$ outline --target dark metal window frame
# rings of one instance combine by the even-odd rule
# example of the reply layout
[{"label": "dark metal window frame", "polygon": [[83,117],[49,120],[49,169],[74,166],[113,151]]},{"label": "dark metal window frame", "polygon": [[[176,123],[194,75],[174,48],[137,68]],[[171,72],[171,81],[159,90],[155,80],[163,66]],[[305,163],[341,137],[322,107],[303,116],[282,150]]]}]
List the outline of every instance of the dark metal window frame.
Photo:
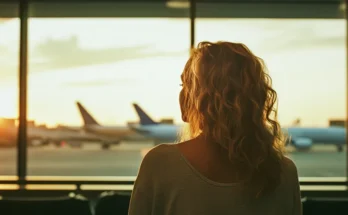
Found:
[{"label": "dark metal window frame", "polygon": [[19,7],[20,29],[20,34],[19,67],[19,124],[18,128],[17,149],[17,173],[19,180],[20,185],[24,184],[27,173],[27,79],[28,73],[27,69],[28,59],[28,0],[20,0]]},{"label": "dark metal window frame", "polygon": [[[20,186],[19,189],[25,189],[25,185],[31,184],[60,185],[66,185],[71,184],[76,185],[76,189],[80,190],[82,185],[133,185],[135,177],[127,177],[133,179],[120,180],[116,179],[108,180],[94,180],[93,176],[75,180],[70,178],[75,178],[73,177],[66,177],[60,180],[59,179],[53,180],[46,177],[33,177],[27,176],[27,122],[27,79],[28,73],[27,69],[28,59],[28,18],[30,15],[28,0],[19,0],[18,18],[20,18],[20,38],[19,61],[19,119],[18,134],[17,157],[17,177],[10,179],[0,180],[0,184],[16,184]],[[347,191],[348,183],[348,157],[347,155],[346,164],[346,176],[344,180],[340,179],[336,180],[325,181],[325,178],[318,180],[306,180],[300,181],[300,184],[304,186],[310,185],[311,186],[345,186]],[[190,0],[189,14],[190,22],[190,48],[193,48],[195,43],[195,18],[200,17],[204,17],[204,11],[200,16],[197,7],[196,0]],[[347,73],[347,92],[346,96],[348,102],[348,63],[346,69]],[[345,19],[347,20],[348,14],[348,9],[345,7]],[[324,18],[343,18],[338,16],[330,16],[328,17],[321,17]],[[346,49],[348,50],[348,38],[346,35]],[[347,101],[346,112],[348,118],[348,103]],[[348,36],[348,23],[347,21],[346,32]],[[236,17],[243,17],[238,13]],[[348,56],[346,53],[346,61],[348,62]],[[348,149],[348,137],[347,139],[347,151]],[[348,4],[348,0],[345,0],[346,5]],[[237,5],[236,6],[241,8],[241,4]],[[325,5],[331,10],[329,5]],[[300,18],[304,15],[300,13]],[[42,13],[42,16],[37,17],[45,17]],[[242,8],[246,6],[243,4]],[[348,132],[348,125],[347,127],[347,134]]]}]

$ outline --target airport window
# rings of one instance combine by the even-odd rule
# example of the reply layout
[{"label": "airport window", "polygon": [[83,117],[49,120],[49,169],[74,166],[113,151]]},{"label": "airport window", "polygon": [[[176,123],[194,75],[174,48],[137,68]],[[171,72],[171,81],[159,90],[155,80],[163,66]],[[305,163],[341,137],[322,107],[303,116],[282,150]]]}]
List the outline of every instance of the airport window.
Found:
[{"label": "airport window", "polygon": [[0,159],[1,166],[0,171],[0,176],[16,176],[16,165],[17,153],[16,149],[17,139],[17,127],[18,107],[18,86],[19,42],[19,19],[17,18],[0,17],[0,62],[1,66],[0,77],[0,99],[1,103],[0,108]]},{"label": "airport window", "polygon": [[287,148],[288,154],[296,163],[300,177],[345,177],[346,162],[345,143],[345,129],[343,123],[346,118],[346,111],[345,106],[346,102],[345,79],[346,68],[345,37],[345,21],[341,19],[285,19],[218,19],[196,18],[196,43],[203,40],[215,41],[220,40],[225,40],[245,43],[257,55],[264,59],[273,80],[273,85],[278,94],[279,113],[278,118],[285,132],[291,135],[292,139]]},{"label": "airport window", "polygon": [[[156,122],[168,124],[181,122],[178,98],[180,87],[180,75],[189,54],[190,42],[190,26],[189,18],[167,18],[29,18],[28,118],[33,121],[28,128],[28,175],[33,176],[136,176],[142,157],[147,150],[159,142],[142,135],[136,127],[130,129],[128,125],[134,126],[139,120],[134,104],[140,107]],[[174,141],[174,139],[162,138],[160,142]]]},{"label": "airport window", "polygon": [[[146,151],[158,143],[174,142],[182,123],[177,99],[180,88],[180,74],[189,55],[190,31],[189,4],[167,2],[107,4],[98,2],[89,4],[69,3],[55,4],[33,1],[29,8],[28,45],[28,121],[27,126],[28,144],[27,175],[32,176],[136,176],[140,162]],[[298,4],[286,13],[278,12],[287,8],[286,4],[210,4],[205,1],[197,1],[195,25],[195,44],[204,40],[214,41],[225,40],[246,43],[254,53],[264,59],[273,79],[273,84],[278,93],[279,101],[279,119],[284,131],[293,137],[287,148],[288,154],[298,165],[300,179],[308,177],[307,182],[320,177],[346,177],[345,126],[346,112],[345,108],[346,98],[345,78],[346,73],[345,20],[335,4]],[[17,142],[19,43],[19,19],[17,6],[10,4],[0,7],[0,98],[2,102],[0,109],[0,160],[1,164],[0,175],[16,175]],[[163,130],[156,130],[155,137],[149,136],[146,127],[159,122],[168,127]],[[166,125],[175,123],[179,126]]]}]

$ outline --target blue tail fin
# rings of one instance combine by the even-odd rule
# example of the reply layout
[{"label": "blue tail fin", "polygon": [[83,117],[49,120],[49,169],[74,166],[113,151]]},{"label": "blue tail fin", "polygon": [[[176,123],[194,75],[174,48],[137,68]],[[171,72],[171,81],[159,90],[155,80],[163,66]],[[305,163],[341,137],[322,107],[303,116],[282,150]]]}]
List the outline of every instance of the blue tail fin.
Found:
[{"label": "blue tail fin", "polygon": [[84,122],[84,125],[99,125],[99,124],[92,116],[82,105],[80,102],[76,102],[77,105]]},{"label": "blue tail fin", "polygon": [[148,125],[159,124],[153,120],[151,117],[149,117],[141,107],[135,103],[133,103],[133,107],[134,107],[140,119],[140,124],[143,125]]}]

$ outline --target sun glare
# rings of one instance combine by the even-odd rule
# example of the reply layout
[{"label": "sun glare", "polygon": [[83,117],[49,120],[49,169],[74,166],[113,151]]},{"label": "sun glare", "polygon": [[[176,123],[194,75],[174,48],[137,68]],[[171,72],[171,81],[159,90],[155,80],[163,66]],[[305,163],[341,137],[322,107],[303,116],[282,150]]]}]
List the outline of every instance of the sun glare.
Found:
[{"label": "sun glare", "polygon": [[12,105],[7,105],[7,106],[2,105],[0,108],[0,117],[3,118],[15,118],[17,114],[16,113],[16,112],[13,107],[10,106]]},{"label": "sun glare", "polygon": [[5,89],[0,89],[0,117],[3,118],[16,118],[18,115],[18,111],[17,102],[14,100],[19,97],[15,95],[15,90]]}]

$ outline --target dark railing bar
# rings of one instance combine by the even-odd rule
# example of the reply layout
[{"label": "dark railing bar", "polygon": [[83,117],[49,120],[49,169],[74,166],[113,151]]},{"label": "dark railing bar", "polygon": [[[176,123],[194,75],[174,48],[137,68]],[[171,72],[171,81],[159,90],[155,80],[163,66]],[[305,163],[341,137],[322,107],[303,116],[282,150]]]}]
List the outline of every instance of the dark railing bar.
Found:
[{"label": "dark railing bar", "polygon": [[[75,185],[79,186],[84,185],[133,185],[135,181],[80,181],[68,180],[65,181],[57,180],[9,180],[0,180],[0,184],[20,184],[27,185],[31,184],[36,185],[36,184],[49,185],[67,185],[67,184],[71,185]],[[308,185],[323,186],[327,185],[342,186],[348,186],[348,182],[347,181],[335,182],[326,182],[320,181],[316,182],[312,181],[307,181],[309,182],[300,182],[300,185]]]},{"label": "dark railing bar", "polygon": [[134,183],[134,181],[58,181],[60,180],[56,181],[48,180],[50,181],[40,180],[33,181],[23,180],[2,180],[1,179],[0,184],[16,184],[27,185],[31,184],[54,185],[64,185],[71,184],[80,186],[81,185],[133,185]]},{"label": "dark railing bar", "polygon": [[259,5],[266,4],[280,4],[278,5],[285,4],[307,4],[316,5],[320,4],[325,5],[336,5],[340,3],[340,1],[338,0],[321,0],[315,1],[309,0],[281,0],[283,1],[275,0],[261,0],[263,1],[257,0],[232,0],[234,1],[226,0],[200,0],[199,4],[223,4],[221,3],[230,4],[261,4]]}]

